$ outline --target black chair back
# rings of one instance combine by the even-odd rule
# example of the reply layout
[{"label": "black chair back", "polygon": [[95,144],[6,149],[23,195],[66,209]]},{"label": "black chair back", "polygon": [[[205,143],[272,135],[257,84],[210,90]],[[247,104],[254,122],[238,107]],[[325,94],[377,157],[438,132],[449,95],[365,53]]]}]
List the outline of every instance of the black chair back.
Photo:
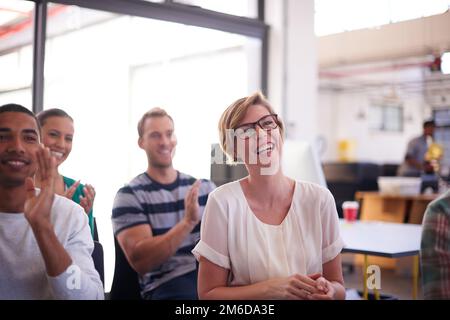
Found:
[{"label": "black chair back", "polygon": [[139,281],[137,272],[131,267],[116,238],[114,236],[115,254],[115,268],[113,281],[110,293],[110,300],[141,300],[140,289]]},{"label": "black chair back", "polygon": [[99,274],[104,288],[104,253],[103,248],[100,242],[96,241],[94,241],[94,249],[92,253],[92,256],[95,268]]},{"label": "black chair back", "polygon": [[99,238],[97,226],[96,222],[96,218],[94,216],[94,228],[93,237],[94,241],[98,241],[99,243]]}]

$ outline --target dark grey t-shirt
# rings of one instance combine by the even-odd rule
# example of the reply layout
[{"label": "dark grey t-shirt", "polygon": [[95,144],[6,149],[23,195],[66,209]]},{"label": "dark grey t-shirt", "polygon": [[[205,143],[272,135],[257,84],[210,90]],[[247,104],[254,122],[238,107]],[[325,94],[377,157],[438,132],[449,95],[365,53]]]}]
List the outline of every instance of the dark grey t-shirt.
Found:
[{"label": "dark grey t-shirt", "polygon": [[[426,136],[422,135],[411,140],[408,144],[406,155],[407,156],[414,159],[420,163],[423,163],[425,158],[425,153],[427,152],[428,148]],[[422,172],[418,169],[409,165],[404,161],[399,169],[399,175],[404,176],[420,176]]]}]

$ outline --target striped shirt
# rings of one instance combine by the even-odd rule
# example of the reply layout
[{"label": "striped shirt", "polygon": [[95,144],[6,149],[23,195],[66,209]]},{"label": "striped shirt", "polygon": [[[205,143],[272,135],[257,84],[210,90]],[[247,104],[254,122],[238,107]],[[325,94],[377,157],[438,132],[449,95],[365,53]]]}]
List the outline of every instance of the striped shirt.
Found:
[{"label": "striped shirt", "polygon": [[[123,187],[117,192],[114,202],[112,213],[112,220],[114,233],[116,237],[122,230],[143,224],[149,225],[154,236],[163,235],[184,218],[184,199],[190,187],[196,179],[184,173],[177,172],[177,178],[172,184],[163,184],[151,179],[147,173],[143,173],[134,178],[129,184]],[[191,251],[199,239],[200,222],[176,251],[175,255],[171,257],[163,264],[140,277],[141,292],[142,296],[166,282],[196,269],[196,261]],[[201,217],[209,194],[215,188],[215,184],[208,180],[201,180],[198,199],[200,210]]]},{"label": "striped shirt", "polygon": [[423,226],[420,257],[421,259],[424,299],[450,299],[450,190],[448,192],[428,205],[423,221]]}]

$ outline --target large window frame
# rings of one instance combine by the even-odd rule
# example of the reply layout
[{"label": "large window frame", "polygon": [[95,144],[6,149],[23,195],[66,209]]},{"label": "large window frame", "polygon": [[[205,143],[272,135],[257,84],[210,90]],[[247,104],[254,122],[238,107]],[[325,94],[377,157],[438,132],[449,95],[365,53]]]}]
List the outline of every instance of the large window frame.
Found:
[{"label": "large window frame", "polygon": [[44,100],[44,73],[47,17],[47,3],[53,3],[79,6],[85,8],[160,20],[213,29],[256,38],[261,40],[262,45],[261,52],[261,91],[267,95],[268,61],[268,38],[269,26],[264,23],[264,0],[258,0],[258,19],[236,16],[173,2],[167,0],[163,3],[155,3],[142,0],[104,0],[100,1],[82,0],[27,0],[35,2],[33,48],[32,104],[33,111],[37,113],[43,110]]}]

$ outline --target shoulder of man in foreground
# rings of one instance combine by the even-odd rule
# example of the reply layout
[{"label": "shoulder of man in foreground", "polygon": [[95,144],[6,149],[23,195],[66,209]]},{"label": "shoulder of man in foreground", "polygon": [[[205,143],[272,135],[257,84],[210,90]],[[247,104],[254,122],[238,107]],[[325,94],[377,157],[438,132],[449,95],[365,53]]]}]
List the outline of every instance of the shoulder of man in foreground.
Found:
[{"label": "shoulder of man in foreground", "polygon": [[440,196],[436,199],[429,203],[426,210],[424,218],[424,222],[427,217],[428,216],[440,214],[448,216],[450,219],[450,190]]}]

